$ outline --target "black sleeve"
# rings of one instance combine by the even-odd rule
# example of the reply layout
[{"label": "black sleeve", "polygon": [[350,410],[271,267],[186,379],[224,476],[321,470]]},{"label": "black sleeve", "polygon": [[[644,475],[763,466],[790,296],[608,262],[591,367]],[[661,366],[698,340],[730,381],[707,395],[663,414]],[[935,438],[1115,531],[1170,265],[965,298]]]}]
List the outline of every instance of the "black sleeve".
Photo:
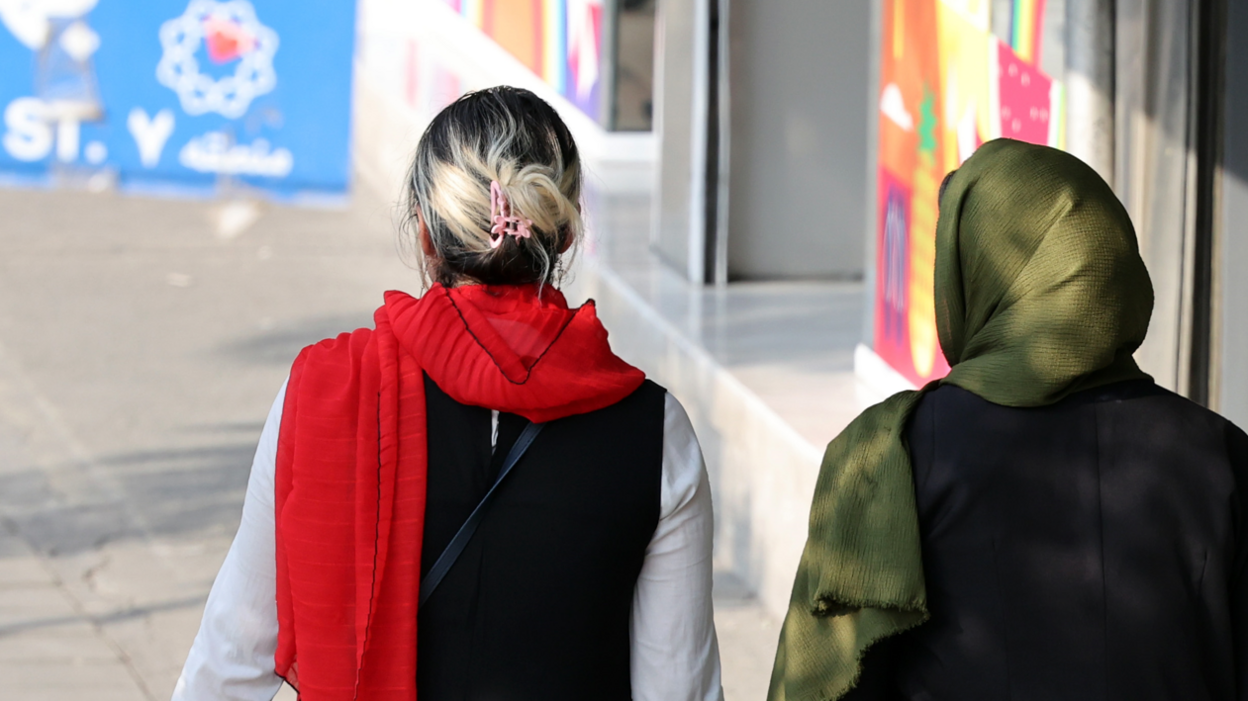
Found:
[{"label": "black sleeve", "polygon": [[916,489],[916,498],[921,494],[927,482],[931,468],[935,461],[937,404],[943,397],[939,389],[923,394],[908,421],[903,434],[906,447],[911,459],[912,478]]},{"label": "black sleeve", "polygon": [[1248,435],[1234,426],[1227,424],[1227,444],[1230,461],[1236,477],[1238,498],[1234,515],[1236,526],[1236,548],[1230,595],[1235,671],[1237,690],[1236,698],[1242,701],[1248,701]]},{"label": "black sleeve", "polygon": [[864,657],[861,674],[857,685],[841,698],[841,701],[894,701],[900,699],[894,683],[896,661],[900,639],[905,638],[903,634],[877,643],[868,649]]}]

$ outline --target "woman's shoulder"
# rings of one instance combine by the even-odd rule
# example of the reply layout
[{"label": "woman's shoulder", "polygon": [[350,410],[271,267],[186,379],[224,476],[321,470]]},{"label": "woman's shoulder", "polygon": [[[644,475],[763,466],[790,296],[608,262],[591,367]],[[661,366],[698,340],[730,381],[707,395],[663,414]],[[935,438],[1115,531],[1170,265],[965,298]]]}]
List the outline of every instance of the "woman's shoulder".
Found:
[{"label": "woman's shoulder", "polygon": [[302,367],[312,364],[329,368],[338,367],[356,367],[374,333],[372,328],[360,328],[353,331],[345,332],[309,345],[303,348],[297,356],[293,364],[292,374]]},{"label": "woman's shoulder", "polygon": [[630,393],[614,404],[608,406],[593,413],[601,412],[604,416],[610,416],[614,421],[625,415],[632,417],[632,421],[641,420],[648,422],[661,421],[666,411],[667,404],[670,394],[666,388],[650,379],[646,378]]}]

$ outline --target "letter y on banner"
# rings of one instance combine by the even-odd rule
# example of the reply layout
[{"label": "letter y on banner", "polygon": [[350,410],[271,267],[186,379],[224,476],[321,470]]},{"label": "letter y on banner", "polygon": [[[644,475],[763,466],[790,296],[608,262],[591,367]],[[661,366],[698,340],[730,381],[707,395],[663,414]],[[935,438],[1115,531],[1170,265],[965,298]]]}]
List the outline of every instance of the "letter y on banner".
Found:
[{"label": "letter y on banner", "polygon": [[175,128],[175,117],[170,109],[162,109],[152,119],[141,107],[132,109],[127,120],[127,126],[137,145],[142,165],[147,168],[153,168],[158,165],[165,145]]}]

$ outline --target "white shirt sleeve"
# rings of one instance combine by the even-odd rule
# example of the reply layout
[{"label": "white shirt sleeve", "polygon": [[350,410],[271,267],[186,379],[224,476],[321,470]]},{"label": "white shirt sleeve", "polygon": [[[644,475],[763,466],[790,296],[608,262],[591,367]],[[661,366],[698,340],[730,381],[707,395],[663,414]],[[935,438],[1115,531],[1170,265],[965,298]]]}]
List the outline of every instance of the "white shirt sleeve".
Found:
[{"label": "white shirt sleeve", "polygon": [[660,519],[649,546],[635,590],[631,631],[631,674],[633,698],[637,701],[722,701],[719,652],[713,617],[712,582],[713,513],[709,483],[701,451],[689,418],[680,403],[670,393],[666,395]]},{"label": "white shirt sleeve", "polygon": [[275,520],[275,475],[277,444],[286,388],[285,383],[271,408],[260,438],[249,480],[239,529],[210,592],[200,627],[172,696],[173,701],[271,701],[284,682],[274,670],[278,633],[276,598]]},{"label": "white shirt sleeve", "polygon": [[[666,395],[665,411],[660,520],[650,543],[635,590],[631,630],[631,679],[635,701],[722,701],[720,665],[711,598],[713,517],[709,483],[699,444],[685,410],[671,394]],[[270,411],[253,462],[240,527],[210,593],[199,630],[173,694],[173,701],[271,701],[283,683],[273,670],[277,638],[274,490],[277,445],[286,388],[284,384]]]}]

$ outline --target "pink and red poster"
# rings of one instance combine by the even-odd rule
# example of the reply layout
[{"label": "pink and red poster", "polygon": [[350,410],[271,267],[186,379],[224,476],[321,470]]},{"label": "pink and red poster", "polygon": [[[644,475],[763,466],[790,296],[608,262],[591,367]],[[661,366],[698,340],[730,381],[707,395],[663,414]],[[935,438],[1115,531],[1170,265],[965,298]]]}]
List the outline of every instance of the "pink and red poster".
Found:
[{"label": "pink and red poster", "polygon": [[[879,117],[876,281],[873,349],[888,365],[918,387],[950,370],[937,339],[934,299],[934,263],[939,183],[986,141],[1002,136],[1060,147],[1062,143],[1062,84],[1043,73],[1033,60],[1038,56],[1039,30],[1015,33],[1026,38],[1029,60],[989,32],[989,0],[885,0],[879,96]],[[1034,0],[1017,0],[1014,13],[1033,13],[1022,25],[1038,28],[1045,3]]]},{"label": "pink and red poster", "polygon": [[445,0],[449,5],[588,115],[597,119],[600,114],[604,6],[602,0]]}]

